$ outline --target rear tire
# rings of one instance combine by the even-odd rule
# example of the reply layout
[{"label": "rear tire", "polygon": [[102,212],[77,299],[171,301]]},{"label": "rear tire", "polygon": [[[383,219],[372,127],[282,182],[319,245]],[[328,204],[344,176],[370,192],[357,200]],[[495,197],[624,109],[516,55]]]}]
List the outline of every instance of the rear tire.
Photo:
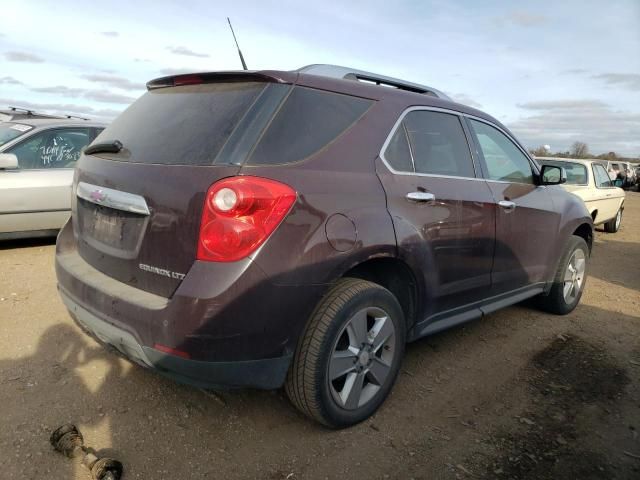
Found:
[{"label": "rear tire", "polygon": [[344,428],[360,422],[371,416],[385,400],[396,379],[404,353],[405,341],[405,321],[402,309],[396,297],[386,289],[372,282],[353,278],[346,278],[339,281],[320,302],[311,317],[297,348],[285,385],[286,392],[291,401],[302,413],[330,428]]},{"label": "rear tire", "polygon": [[573,235],[568,241],[560,261],[558,267],[552,286],[548,295],[538,297],[538,306],[548,312],[560,315],[565,315],[571,312],[578,304],[583,293],[587,278],[587,272],[589,253],[587,244],[583,238]]},{"label": "rear tire", "polygon": [[614,218],[604,224],[604,228],[605,232],[610,233],[616,233],[619,229],[621,224],[622,216],[622,208],[620,208]]}]

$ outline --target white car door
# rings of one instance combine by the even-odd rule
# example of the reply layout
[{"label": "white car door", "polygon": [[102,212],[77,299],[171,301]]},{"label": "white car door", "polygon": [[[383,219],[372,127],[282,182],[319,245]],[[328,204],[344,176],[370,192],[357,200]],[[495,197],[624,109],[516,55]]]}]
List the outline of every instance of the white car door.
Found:
[{"label": "white car door", "polygon": [[33,135],[2,153],[12,153],[17,156],[19,169],[0,171],[0,233],[37,231],[42,230],[58,230],[63,226],[70,214],[71,187],[75,163],[79,157],[83,148],[91,141],[91,128],[70,127],[50,129]]},{"label": "white car door", "polygon": [[605,222],[615,217],[620,206],[624,193],[620,188],[613,186],[608,174],[603,165],[596,163],[591,164],[595,187],[592,191],[597,204],[598,213],[594,221],[597,224]]}]

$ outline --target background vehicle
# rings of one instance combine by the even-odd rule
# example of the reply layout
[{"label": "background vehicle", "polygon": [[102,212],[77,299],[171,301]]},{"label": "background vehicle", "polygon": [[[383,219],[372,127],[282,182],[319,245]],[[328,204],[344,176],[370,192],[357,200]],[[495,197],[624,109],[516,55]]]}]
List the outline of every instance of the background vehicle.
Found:
[{"label": "background vehicle", "polygon": [[557,185],[563,181],[561,168],[537,165],[503,125],[485,113],[450,101],[436,89],[342,67],[315,65],[297,71],[223,72],[164,77],[148,83],[148,91],[100,134],[78,162],[71,219],[57,238],[56,269],[61,297],[81,327],[132,360],[181,381],[202,386],[247,386],[276,389],[284,384],[291,400],[302,412],[330,427],[344,427],[361,421],[377,410],[391,389],[400,367],[406,342],[470,320],[536,295],[543,308],[564,315],[578,304],[585,284],[593,224],[583,202]]},{"label": "background vehicle", "polygon": [[71,183],[75,164],[82,150],[104,129],[104,125],[92,122],[66,119],[28,119],[24,120],[0,123],[0,239],[18,238],[55,235],[68,219],[70,214]]},{"label": "background vehicle", "polygon": [[545,157],[536,157],[542,165],[554,165],[564,167],[567,174],[567,182],[562,186],[568,191],[580,197],[585,203],[595,225],[604,225],[605,232],[616,233],[620,227],[624,208],[625,192],[620,188],[614,186],[601,162],[597,160],[583,159],[572,159]]}]

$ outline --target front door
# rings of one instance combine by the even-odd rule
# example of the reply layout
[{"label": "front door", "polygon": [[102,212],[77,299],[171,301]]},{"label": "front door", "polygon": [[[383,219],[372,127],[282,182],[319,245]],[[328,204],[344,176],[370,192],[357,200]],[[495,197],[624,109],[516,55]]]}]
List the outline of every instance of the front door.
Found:
[{"label": "front door", "polygon": [[74,166],[82,150],[93,138],[92,128],[73,128],[69,127],[52,129],[37,133],[5,151],[17,155],[19,169],[0,171],[0,232],[20,232],[36,230],[56,230],[62,227],[70,215],[71,189]]},{"label": "front door", "polygon": [[620,206],[620,189],[614,186],[603,166],[597,162],[591,165],[594,178],[595,189],[590,190],[597,210],[597,214],[593,221],[597,224],[603,223],[615,217]]},{"label": "front door", "polygon": [[410,265],[420,265],[419,281],[424,287],[427,300],[418,320],[471,303],[487,296],[490,286],[490,275],[493,255],[495,222],[492,195],[485,181],[476,177],[475,168],[460,117],[456,114],[422,109],[411,109],[397,125],[377,164],[377,171],[386,192],[388,209],[393,219],[400,253]]},{"label": "front door", "polygon": [[469,124],[478,148],[478,156],[481,160],[486,179],[494,198],[496,215],[496,245],[492,278],[492,290],[495,295],[514,290],[548,280],[549,266],[558,253],[553,251],[561,215],[555,211],[551,198],[547,191],[547,187],[536,185],[537,173],[526,155],[503,131],[482,121],[469,118]]}]

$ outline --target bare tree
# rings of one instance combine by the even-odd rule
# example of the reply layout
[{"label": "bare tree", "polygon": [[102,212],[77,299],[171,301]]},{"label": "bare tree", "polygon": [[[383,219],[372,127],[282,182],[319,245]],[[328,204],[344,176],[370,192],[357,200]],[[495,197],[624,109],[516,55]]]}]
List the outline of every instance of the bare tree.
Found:
[{"label": "bare tree", "polygon": [[537,157],[541,157],[548,156],[550,153],[548,149],[544,145],[530,150],[530,153]]},{"label": "bare tree", "polygon": [[586,143],[577,141],[578,142],[574,142],[571,148],[571,155],[576,158],[585,158],[589,153],[588,146]]}]

